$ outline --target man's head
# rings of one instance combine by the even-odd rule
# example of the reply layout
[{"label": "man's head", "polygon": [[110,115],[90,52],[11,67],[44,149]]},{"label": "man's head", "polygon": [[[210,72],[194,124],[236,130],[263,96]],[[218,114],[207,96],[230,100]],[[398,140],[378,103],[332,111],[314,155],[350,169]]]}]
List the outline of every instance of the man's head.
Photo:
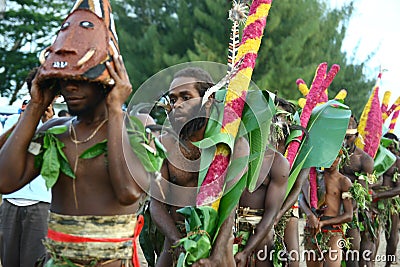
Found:
[{"label": "man's head", "polygon": [[170,113],[168,114],[169,120],[172,126],[178,133],[181,138],[186,139],[206,125],[209,110],[212,102],[208,101],[204,106],[201,105],[203,97],[207,89],[211,87],[214,83],[209,73],[200,68],[189,67],[181,70],[176,73],[170,85],[168,96],[170,101],[171,109]]},{"label": "man's head", "polygon": [[332,171],[337,170],[339,165],[342,158],[342,153],[343,153],[341,150],[329,168],[326,168],[330,171]]},{"label": "man's head", "polygon": [[397,155],[398,153],[399,155],[399,141],[397,136],[393,133],[387,132],[383,137],[390,139],[393,141],[387,148],[388,149],[393,153]]},{"label": "man's head", "polygon": [[345,138],[343,142],[343,146],[346,148],[350,148],[353,147],[355,141],[358,136],[358,132],[357,130],[358,124],[356,118],[352,115],[351,115],[346,133]]},{"label": "man's head", "polygon": [[85,81],[77,80],[60,80],[59,83],[61,89],[60,92],[67,104],[68,110],[71,116],[75,116],[83,114],[88,112],[92,112],[105,98],[108,91],[105,89],[103,84]]},{"label": "man's head", "polygon": [[282,131],[282,135],[281,139],[285,140],[288,135],[290,134],[290,127],[293,123],[293,115],[295,114],[296,110],[294,105],[288,101],[282,98],[280,98],[276,96],[274,100],[275,105],[277,110],[275,115],[274,117],[275,123]]}]

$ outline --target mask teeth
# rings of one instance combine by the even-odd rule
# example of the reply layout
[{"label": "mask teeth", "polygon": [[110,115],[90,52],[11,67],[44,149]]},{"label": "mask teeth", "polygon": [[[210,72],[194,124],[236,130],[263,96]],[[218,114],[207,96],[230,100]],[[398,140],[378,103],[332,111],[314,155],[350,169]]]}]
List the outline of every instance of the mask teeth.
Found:
[{"label": "mask teeth", "polygon": [[89,60],[94,54],[96,50],[95,48],[91,48],[77,63],[78,68],[79,67],[81,66]]}]

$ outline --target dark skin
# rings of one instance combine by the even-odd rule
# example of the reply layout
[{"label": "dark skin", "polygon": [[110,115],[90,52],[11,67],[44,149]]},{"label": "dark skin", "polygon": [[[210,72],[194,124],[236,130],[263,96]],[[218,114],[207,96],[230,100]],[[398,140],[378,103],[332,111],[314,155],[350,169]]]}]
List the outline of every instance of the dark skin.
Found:
[{"label": "dark skin", "polygon": [[[308,177],[309,175],[310,168],[306,168],[301,170],[292,188],[278,213],[275,222],[276,220],[276,224],[288,210],[293,207],[298,200],[299,195],[301,191],[302,186]],[[284,241],[286,245],[286,249],[289,251],[300,251],[299,246],[300,246],[298,228],[298,217],[291,216],[288,220],[285,230],[284,235]],[[289,266],[291,267],[295,267],[299,266],[299,259],[291,259]]]},{"label": "dark skin", "polygon": [[[171,253],[167,252],[172,250],[176,257],[182,251],[178,248],[174,250],[171,246],[185,236],[179,232],[175,224],[184,222],[184,217],[176,212],[176,210],[185,206],[184,203],[194,203],[196,195],[194,191],[190,191],[191,186],[194,190],[197,185],[201,151],[191,143],[202,140],[204,136],[205,125],[184,138],[179,140],[173,135],[169,133],[160,136],[160,140],[168,151],[168,158],[164,163],[161,172],[163,179],[162,184],[163,194],[159,193],[159,197],[166,196],[173,203],[183,203],[183,206],[175,205],[168,205],[162,202],[161,199],[152,198],[150,204],[150,210],[153,220],[159,229],[165,236],[164,248],[157,262],[157,267],[164,266],[168,267],[173,266],[173,259]],[[198,107],[202,99],[198,91],[194,85],[196,79],[189,77],[178,77],[173,80],[170,86],[169,97],[171,99],[172,109],[169,115],[172,125],[176,125],[175,127],[183,126],[197,115],[196,109],[193,107]],[[212,249],[210,257],[206,259],[202,259],[191,266],[204,266],[234,266],[232,247],[226,244],[233,244],[233,239],[232,228],[234,221],[233,214],[223,223]],[[248,155],[249,151],[248,142],[241,138],[236,143],[231,159]],[[186,187],[188,189],[177,193],[173,193],[172,184]],[[212,100],[209,100],[206,104],[206,116],[208,116],[210,111]],[[242,176],[245,170],[243,170],[238,176]],[[168,180],[171,184],[167,184]]]},{"label": "dark skin", "polygon": [[[283,204],[276,217],[275,224],[279,222],[279,221],[285,213],[295,205],[298,200],[298,197],[301,191],[302,186],[304,182],[308,177],[310,168],[306,168],[301,170]],[[298,218],[292,215],[287,221],[285,230],[284,235],[284,240],[286,247],[287,251],[300,251],[299,247],[300,247],[298,227]],[[285,143],[286,139],[281,139],[283,140],[278,140],[278,151],[283,154],[285,153],[286,149]],[[288,265],[291,267],[299,267],[299,258],[292,258]],[[285,116],[278,116],[278,119],[283,122],[290,123]],[[284,110],[286,108],[280,107]]]},{"label": "dark skin", "polygon": [[[251,209],[265,209],[261,220],[257,225],[253,234],[251,234],[247,243],[243,250],[235,255],[235,260],[238,267],[245,267],[247,260],[252,253],[264,249],[265,245],[271,247],[269,235],[271,232],[276,216],[279,211],[285,195],[287,186],[287,179],[289,174],[290,168],[288,161],[281,153],[270,150],[267,150],[261,167],[259,179],[263,183],[251,194],[246,188],[242,195],[239,203],[240,207],[248,207]],[[270,261],[260,261],[256,256],[256,266],[272,266]],[[270,166],[272,167],[267,173]],[[273,161],[271,166],[271,159]]]},{"label": "dark skin", "polygon": [[[149,183],[149,175],[144,169],[132,150],[128,148],[128,140],[123,127],[124,114],[121,107],[131,92],[132,88],[121,57],[114,57],[115,69],[107,65],[110,75],[115,81],[115,85],[107,96],[101,94],[102,88],[93,83],[67,80],[60,82],[61,93],[66,101],[70,112],[77,115],[76,121],[66,117],[51,120],[39,130],[43,131],[57,125],[73,126],[76,132],[76,139],[84,140],[91,135],[99,124],[108,116],[108,120],[89,142],[76,145],[72,142],[69,130],[57,136],[65,145],[64,152],[73,168],[77,156],[90,147],[106,139],[108,140],[108,150],[107,163],[104,155],[88,160],[78,160],[76,172],[76,195],[73,190],[73,180],[62,173],[59,176],[57,182],[52,189],[52,196],[51,211],[57,213],[68,215],[111,215],[134,214],[138,209],[138,200],[144,194],[138,183],[145,186]],[[39,174],[39,170],[34,168],[34,156],[27,151],[29,145],[41,116],[54,98],[56,90],[40,88],[39,81],[35,79],[32,85],[30,102],[20,120],[17,124],[12,135],[7,140],[0,152],[0,169],[3,175],[0,181],[0,193],[7,193],[13,192],[29,182]],[[128,164],[136,166],[134,174],[129,171]],[[119,266],[121,262],[117,261],[103,266]],[[75,206],[75,196],[77,201]]]},{"label": "dark skin", "polygon": [[[393,182],[393,178],[396,172],[399,172],[400,168],[400,157],[396,156],[396,161],[383,175],[382,191],[378,190],[374,191],[372,196],[374,201],[376,201],[379,199],[385,199],[394,197],[400,195],[400,180],[394,181]],[[391,226],[389,234],[390,235],[386,234],[386,239],[387,243],[386,250],[387,259],[390,259],[391,255],[396,255],[396,251],[399,238],[398,228],[399,218],[399,214],[391,214]],[[388,148],[395,156],[397,151],[393,143]],[[385,266],[391,266],[393,262],[387,261]],[[390,227],[388,223],[385,227]]]},{"label": "dark skin", "polygon": [[[342,199],[342,192],[348,192],[352,185],[350,179],[340,173],[337,168],[339,160],[338,156],[330,168],[325,169],[324,176],[325,187],[326,191],[325,198],[325,203],[327,207],[324,211],[322,215],[333,217],[326,220],[319,220],[312,211],[304,197],[309,191],[309,185],[308,180],[304,185],[302,194],[299,201],[300,206],[307,216],[307,226],[311,234],[311,237],[315,236],[324,226],[337,225],[352,221],[353,211],[353,207],[352,200],[349,198]],[[343,238],[340,236],[332,236],[329,241],[329,245],[332,250],[338,251],[339,252],[331,257],[325,257],[326,266],[341,266],[341,249],[338,245],[338,241]],[[307,266],[313,267],[314,266],[323,266],[325,262],[311,261],[307,261]],[[340,210],[343,204],[343,214]],[[311,243],[310,239],[305,241],[306,242]]]},{"label": "dark skin", "polygon": [[[355,173],[372,174],[374,169],[374,162],[372,157],[365,152],[359,148],[355,146],[355,141],[358,134],[346,134],[344,141],[344,146],[348,149],[349,153],[349,161],[344,164],[340,171],[344,175],[348,177],[353,182],[357,181],[365,187],[367,187],[367,184],[365,180],[360,180]],[[357,250],[361,253],[366,250],[375,251],[375,247],[374,243],[369,236],[368,231],[363,231],[361,234],[358,228],[352,228],[347,231],[346,235],[350,238],[351,248],[353,250]],[[353,118],[351,118],[349,124],[349,129],[356,129],[357,125]],[[347,266],[359,266],[359,263],[356,261],[347,260],[346,262]],[[360,261],[360,266],[364,266],[361,264],[373,264],[371,263],[363,262],[363,260]],[[355,211],[357,208],[356,203],[354,207]]]}]

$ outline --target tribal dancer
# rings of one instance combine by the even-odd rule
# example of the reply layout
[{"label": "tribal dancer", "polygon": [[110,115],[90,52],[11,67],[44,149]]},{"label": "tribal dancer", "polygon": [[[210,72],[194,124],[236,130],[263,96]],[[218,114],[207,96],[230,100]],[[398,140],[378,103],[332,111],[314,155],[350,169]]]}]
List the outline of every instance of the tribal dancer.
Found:
[{"label": "tribal dancer", "polygon": [[[374,159],[355,145],[355,141],[358,135],[357,129],[358,125],[354,115],[350,119],[347,131],[343,142],[345,150],[345,158],[340,167],[340,172],[351,180],[353,184],[355,183],[360,184],[363,188],[367,188],[367,182],[364,178],[371,174],[372,174],[374,169]],[[353,208],[354,212],[353,221],[348,225],[350,226],[346,233],[346,235],[349,239],[351,245],[350,249],[354,251],[363,251],[369,248],[371,252],[375,250],[371,248],[374,246],[372,239],[365,237],[369,234],[367,229],[361,233],[358,225],[358,221],[363,220],[362,215],[358,213],[358,204],[354,202],[355,206]],[[347,259],[346,262],[347,266],[359,266],[358,260]],[[363,240],[370,240],[361,245],[361,235],[364,235]],[[364,214],[371,215],[369,211]],[[356,196],[354,199],[357,200]],[[362,191],[369,192],[364,190]]]},{"label": "tribal dancer", "polygon": [[[308,189],[309,183],[306,181],[300,200],[300,206],[307,216],[307,223],[304,231],[305,235],[305,250],[309,252],[312,250],[317,254],[309,253],[307,255],[313,255],[318,257],[307,259],[307,266],[323,266],[325,261],[328,266],[341,266],[342,252],[339,241],[344,238],[344,234],[342,230],[342,224],[351,221],[353,212],[352,197],[349,191],[351,187],[351,180],[338,172],[338,165],[340,161],[340,156],[338,156],[330,168],[325,169],[319,187],[326,189],[319,197],[319,205],[317,210],[314,214],[304,197]],[[343,205],[343,212],[340,211]]]},{"label": "tribal dancer", "polygon": [[[137,237],[144,222],[136,214],[143,191],[148,186],[150,176],[130,146],[124,123],[125,115],[122,106],[132,91],[132,87],[121,56],[120,57],[109,1],[79,0],[63,23],[53,45],[45,49],[40,58],[41,66],[32,84],[31,99],[20,121],[0,152],[0,170],[2,174],[0,182],[0,193],[13,192],[29,182],[40,173],[45,180],[47,187],[52,189],[53,198],[51,202],[48,233],[45,242],[48,252],[44,259],[46,266],[133,266],[139,266],[138,253],[140,249]],[[73,117],[65,117],[51,120],[42,126],[35,135],[36,127],[44,110],[59,92],[63,96],[67,104],[69,112]],[[129,168],[134,168],[134,174]]]},{"label": "tribal dancer", "polygon": [[[273,240],[273,226],[278,213],[284,200],[290,168],[287,159],[279,152],[271,149],[267,149],[262,164],[256,187],[257,189],[251,193],[246,188],[241,197],[239,203],[237,223],[238,232],[236,235],[236,240],[245,245],[239,245],[239,251],[235,256],[237,266],[273,266],[270,250],[274,247]],[[261,258],[257,256],[258,251],[263,251],[264,257]],[[274,136],[278,131],[272,131]]]}]

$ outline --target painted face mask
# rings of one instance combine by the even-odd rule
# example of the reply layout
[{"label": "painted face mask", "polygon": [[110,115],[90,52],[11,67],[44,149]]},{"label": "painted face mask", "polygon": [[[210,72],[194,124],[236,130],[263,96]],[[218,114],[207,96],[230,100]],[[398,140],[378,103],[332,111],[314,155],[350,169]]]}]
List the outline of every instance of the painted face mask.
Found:
[{"label": "painted face mask", "polygon": [[51,46],[42,51],[40,58],[41,65],[39,77],[41,82],[59,78],[77,80],[85,80],[93,82],[98,82],[108,86],[112,85],[114,82],[111,78],[105,64],[108,60],[112,64],[112,58],[114,54],[119,54],[118,42],[113,19],[111,12],[111,6],[107,0],[78,0],[72,10],[72,11],[64,21],[54,42]]}]

